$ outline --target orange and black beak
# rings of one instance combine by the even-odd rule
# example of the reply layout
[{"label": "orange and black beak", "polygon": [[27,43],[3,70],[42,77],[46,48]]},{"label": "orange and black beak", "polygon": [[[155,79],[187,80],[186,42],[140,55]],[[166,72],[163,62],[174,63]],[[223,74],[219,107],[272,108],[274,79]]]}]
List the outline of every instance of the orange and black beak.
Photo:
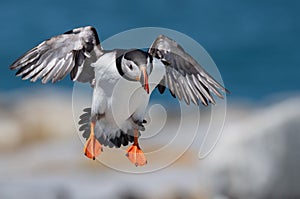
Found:
[{"label": "orange and black beak", "polygon": [[149,87],[148,80],[148,76],[146,68],[146,66],[141,66],[140,68],[141,72],[140,81],[145,90],[146,90],[147,94],[149,94]]}]

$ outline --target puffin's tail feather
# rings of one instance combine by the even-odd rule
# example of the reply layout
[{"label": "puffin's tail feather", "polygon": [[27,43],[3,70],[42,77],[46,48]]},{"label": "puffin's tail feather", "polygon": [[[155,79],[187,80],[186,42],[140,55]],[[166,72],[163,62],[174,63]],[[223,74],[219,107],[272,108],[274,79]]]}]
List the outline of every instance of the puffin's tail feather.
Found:
[{"label": "puffin's tail feather", "polygon": [[[117,136],[113,138],[109,138],[103,134],[97,131],[101,131],[100,130],[98,122],[95,127],[95,134],[97,135],[101,134],[101,136],[99,137],[97,137],[97,139],[102,145],[107,146],[111,148],[114,147],[119,148],[123,145],[124,146],[126,146],[134,141],[133,132],[126,132],[128,133],[123,132],[120,128],[118,131],[115,135]],[[91,112],[91,108],[85,108],[84,110],[83,108],[83,113],[80,117],[80,119],[78,123],[80,127],[79,126],[79,131],[83,131],[82,135],[86,140],[89,138],[90,132]]]}]

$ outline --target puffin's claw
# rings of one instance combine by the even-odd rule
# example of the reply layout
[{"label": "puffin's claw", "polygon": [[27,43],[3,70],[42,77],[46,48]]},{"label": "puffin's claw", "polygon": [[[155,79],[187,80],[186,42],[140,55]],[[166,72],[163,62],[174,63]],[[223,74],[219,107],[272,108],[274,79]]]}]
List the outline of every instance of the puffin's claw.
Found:
[{"label": "puffin's claw", "polygon": [[137,120],[135,120],[132,118],[131,117],[131,122],[133,126],[134,129],[138,129],[140,131],[145,131],[145,128],[143,123],[147,123],[143,121],[147,121],[145,120],[141,121]]}]

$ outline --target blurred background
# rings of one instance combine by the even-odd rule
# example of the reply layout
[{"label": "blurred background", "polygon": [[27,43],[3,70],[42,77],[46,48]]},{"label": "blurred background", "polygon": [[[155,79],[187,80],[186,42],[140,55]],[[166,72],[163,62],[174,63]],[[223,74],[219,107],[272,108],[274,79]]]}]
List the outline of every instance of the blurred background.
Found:
[{"label": "blurred background", "polygon": [[[1,35],[0,112],[0,198],[55,198],[59,199],[80,198],[241,198],[300,198],[300,175],[298,171],[300,167],[300,157],[298,153],[300,144],[300,97],[299,92],[300,86],[300,61],[299,57],[300,29],[299,1],[295,0],[253,0],[171,1],[107,1],[75,0],[71,1],[57,0],[46,1],[30,0],[26,1],[2,0],[0,4]],[[67,78],[56,85],[27,82],[15,77],[13,72],[8,69],[9,65],[25,52],[46,39],[74,28],[92,24],[97,30],[102,41],[117,33],[133,28],[148,27],[160,27],[172,29],[184,33],[198,42],[205,48],[217,65],[226,87],[232,92],[227,97],[227,115],[223,133],[216,147],[208,157],[199,160],[197,155],[199,148],[199,137],[181,158],[169,167],[152,173],[135,175],[115,171],[85,158],[82,153],[82,143],[78,137],[72,114],[72,82]],[[155,99],[167,104],[168,96],[159,97],[155,95]]]}]

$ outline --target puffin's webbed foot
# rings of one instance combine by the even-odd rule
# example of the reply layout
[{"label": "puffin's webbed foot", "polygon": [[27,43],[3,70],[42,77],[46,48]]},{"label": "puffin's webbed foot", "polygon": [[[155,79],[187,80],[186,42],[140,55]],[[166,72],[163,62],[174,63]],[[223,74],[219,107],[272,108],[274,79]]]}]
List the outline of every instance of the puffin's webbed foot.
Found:
[{"label": "puffin's webbed foot", "polygon": [[145,156],[143,152],[137,143],[137,145],[136,145],[134,144],[128,148],[127,151],[126,155],[130,161],[134,164],[136,165],[134,166],[143,166],[147,164],[147,161]]},{"label": "puffin's webbed foot", "polygon": [[89,158],[95,160],[95,157],[99,155],[103,151],[102,146],[98,140],[96,138],[94,134],[94,132],[95,122],[91,122],[90,125],[90,134],[88,139],[84,147],[84,154]]},{"label": "puffin's webbed foot", "polygon": [[126,155],[131,162],[137,166],[143,166],[147,164],[147,161],[145,156],[139,145],[138,140],[138,133],[139,135],[138,129],[134,129],[134,141],[133,145],[128,148],[127,151]]},{"label": "puffin's webbed foot", "polygon": [[99,113],[92,116],[90,124],[90,134],[88,138],[84,147],[84,154],[89,158],[95,160],[95,158],[99,155],[100,155],[103,150],[102,146],[98,140],[96,138],[94,132],[96,121],[97,121],[104,117],[105,116],[104,112],[103,114],[99,114]]}]

